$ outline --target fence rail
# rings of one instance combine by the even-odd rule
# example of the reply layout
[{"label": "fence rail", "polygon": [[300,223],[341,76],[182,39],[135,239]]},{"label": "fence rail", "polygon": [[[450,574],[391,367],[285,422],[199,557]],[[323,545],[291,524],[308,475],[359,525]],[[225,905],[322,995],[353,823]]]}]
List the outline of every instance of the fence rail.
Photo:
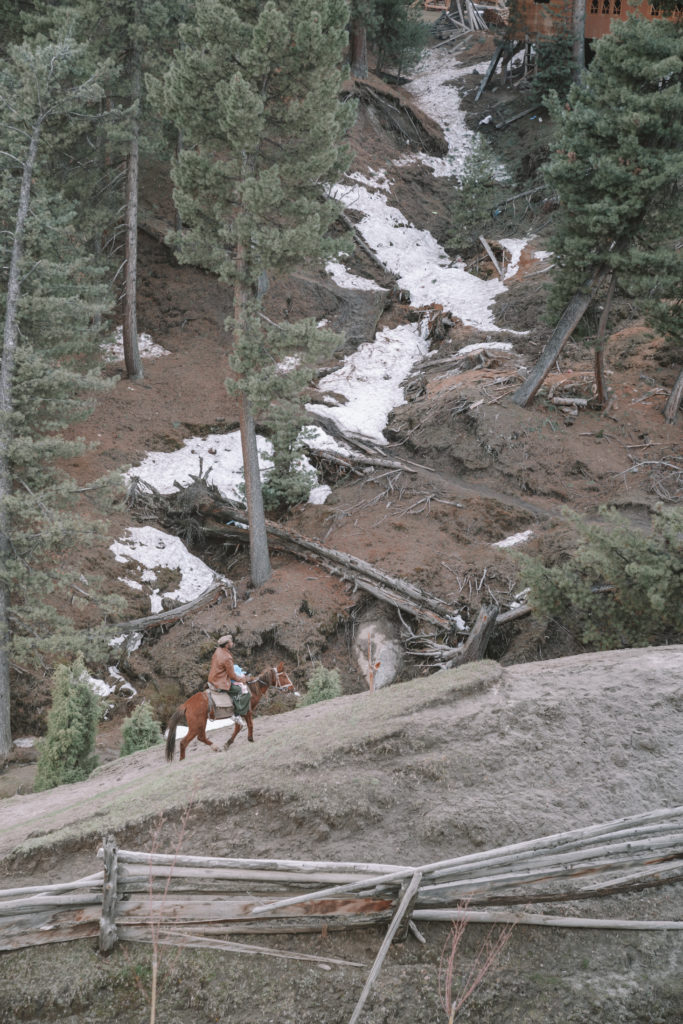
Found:
[{"label": "fence rail", "polygon": [[[511,911],[497,913],[490,908],[581,899],[683,880],[683,807],[674,807],[435,863],[411,866],[375,863],[205,857],[118,850],[112,837],[107,837],[97,855],[105,862],[102,870],[71,882],[0,890],[0,950],[97,936],[101,951],[109,951],[116,941],[158,941],[237,948],[234,935],[293,933],[387,925],[401,936],[418,921],[452,919],[467,914],[471,920],[509,920],[532,924],[576,921],[576,927],[618,927],[618,922],[557,918]],[[624,927],[683,928],[683,922],[624,922]]]}]

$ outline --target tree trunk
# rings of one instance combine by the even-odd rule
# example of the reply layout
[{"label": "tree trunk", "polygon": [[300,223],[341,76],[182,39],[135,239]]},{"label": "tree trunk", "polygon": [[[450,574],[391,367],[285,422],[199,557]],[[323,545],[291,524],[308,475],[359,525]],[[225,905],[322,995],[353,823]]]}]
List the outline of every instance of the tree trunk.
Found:
[{"label": "tree trunk", "polygon": [[[129,146],[127,166],[126,213],[126,261],[124,302],[123,343],[125,365],[128,378],[135,381],[143,379],[143,372],[139,351],[137,325],[137,244],[138,218],[139,129],[139,109],[134,115]],[[133,51],[131,59],[131,91],[133,101],[139,104],[141,93],[141,79],[140,56],[137,45],[133,43]]]},{"label": "tree trunk", "polygon": [[574,0],[572,19],[572,32],[573,38],[572,55],[574,63],[573,77],[575,82],[580,82],[585,70],[585,31],[586,9],[586,0]]},{"label": "tree trunk", "polygon": [[350,52],[350,65],[351,75],[356,78],[367,79],[368,75],[367,50],[367,41],[366,26],[360,18],[356,17],[351,22],[349,30]]},{"label": "tree trunk", "polygon": [[[36,125],[31,136],[27,156],[24,163],[8,278],[2,357],[0,372],[0,565],[6,562],[10,549],[7,502],[11,492],[11,476],[8,455],[8,445],[11,438],[10,416],[13,410],[13,380],[19,329],[18,308],[21,291],[21,264],[25,228],[29,210],[31,181],[36,160],[42,122],[42,118]],[[0,763],[5,760],[11,748],[10,707],[9,612],[10,597],[7,585],[0,581]]]},{"label": "tree trunk", "polygon": [[669,423],[674,423],[683,397],[683,371],[682,369],[667,401],[664,412],[665,420]]},{"label": "tree trunk", "polygon": [[593,300],[596,292],[606,273],[604,266],[600,266],[582,288],[572,298],[563,313],[539,360],[525,381],[512,396],[514,402],[523,407],[529,405],[558,357],[564,345],[578,324]]},{"label": "tree trunk", "polygon": [[594,367],[596,386],[596,403],[599,409],[604,409],[607,401],[607,388],[605,378],[604,355],[604,345],[608,320],[612,305],[616,281],[616,275],[612,272],[604,307],[600,318],[596,340],[594,360]]},{"label": "tree trunk", "polygon": [[252,584],[257,588],[270,578],[272,571],[269,557],[268,542],[262,492],[255,427],[250,405],[246,394],[241,394],[239,401],[239,413],[241,440],[245,481],[245,493],[248,513],[250,552],[250,568]]}]

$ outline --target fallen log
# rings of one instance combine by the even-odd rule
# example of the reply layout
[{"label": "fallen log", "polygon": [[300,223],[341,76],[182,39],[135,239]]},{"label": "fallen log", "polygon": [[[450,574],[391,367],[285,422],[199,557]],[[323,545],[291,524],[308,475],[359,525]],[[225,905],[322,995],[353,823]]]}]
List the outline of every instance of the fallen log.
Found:
[{"label": "fallen log", "polygon": [[[327,547],[267,520],[266,526],[269,545],[321,566],[381,600],[418,618],[429,622],[442,631],[450,632],[456,628],[457,609],[453,609],[443,600],[400,578],[392,576],[369,563],[352,555]],[[230,541],[241,546],[248,543],[247,516],[244,509],[223,499],[218,492],[209,488],[204,481],[199,479],[185,492],[191,495],[191,510],[193,515],[210,521],[203,529],[205,535]],[[154,495],[157,512],[165,513],[171,521],[174,516],[174,504],[183,509],[184,514],[188,514],[186,495],[178,491],[170,495]]]},{"label": "fallen log", "polygon": [[592,302],[607,273],[607,268],[602,265],[596,269],[591,277],[569,302],[558,322],[539,359],[530,372],[526,380],[514,393],[512,398],[515,403],[523,407],[528,405],[533,399],[569,338]]},{"label": "fallen log", "polygon": [[[385,281],[389,273],[386,267],[377,254],[364,239],[357,225],[342,211],[338,214],[338,218],[341,222],[353,235],[355,244],[359,247],[380,270]],[[385,285],[380,287],[386,287]]]},{"label": "fallen log", "polygon": [[209,604],[221,594],[231,597],[231,608],[236,607],[237,600],[235,585],[225,576],[205,590],[196,598],[175,608],[148,616],[111,625],[112,632],[121,633],[142,632],[155,626],[172,624],[182,618],[187,614]]}]

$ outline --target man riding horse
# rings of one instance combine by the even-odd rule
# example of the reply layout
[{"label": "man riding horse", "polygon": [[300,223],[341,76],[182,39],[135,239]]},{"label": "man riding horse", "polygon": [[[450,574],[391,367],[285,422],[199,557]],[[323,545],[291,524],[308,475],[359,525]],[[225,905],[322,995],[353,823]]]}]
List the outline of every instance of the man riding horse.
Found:
[{"label": "man riding horse", "polygon": [[211,661],[208,678],[209,690],[214,689],[228,692],[232,699],[235,712],[235,720],[241,725],[245,724],[241,716],[249,709],[250,691],[246,684],[247,676],[243,674],[238,675],[236,670],[231,652],[234,647],[234,642],[231,634],[227,634],[220,637]]}]

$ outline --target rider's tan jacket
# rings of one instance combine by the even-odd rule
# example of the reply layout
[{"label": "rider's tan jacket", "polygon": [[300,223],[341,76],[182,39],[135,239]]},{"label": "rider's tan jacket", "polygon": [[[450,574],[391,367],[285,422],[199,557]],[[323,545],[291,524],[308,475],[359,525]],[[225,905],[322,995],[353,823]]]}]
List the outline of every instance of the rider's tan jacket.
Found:
[{"label": "rider's tan jacket", "polygon": [[240,682],[241,678],[235,672],[233,657],[227,647],[220,647],[215,650],[211,661],[208,678],[208,682],[218,689],[229,691],[231,681]]}]

